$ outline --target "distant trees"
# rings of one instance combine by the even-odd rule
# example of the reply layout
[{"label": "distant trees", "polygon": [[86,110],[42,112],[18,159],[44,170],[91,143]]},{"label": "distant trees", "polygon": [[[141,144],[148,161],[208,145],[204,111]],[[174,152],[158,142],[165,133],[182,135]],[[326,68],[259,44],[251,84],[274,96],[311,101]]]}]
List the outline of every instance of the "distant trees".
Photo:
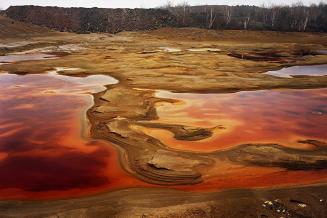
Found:
[{"label": "distant trees", "polygon": [[322,31],[326,32],[327,26],[327,5],[323,3],[306,6],[299,2],[290,6],[281,6],[277,5],[265,6],[260,7],[243,5],[243,6],[210,5],[198,6],[191,6],[186,2],[174,6],[170,1],[163,8],[168,9],[176,18],[177,22],[177,26],[183,26],[198,27],[210,29],[241,29],[264,30],[293,31]]},{"label": "distant trees", "polygon": [[302,31],[325,31],[320,24],[327,26],[326,20],[327,14],[326,15],[327,4],[321,3],[318,5],[305,6],[300,2],[289,6],[274,6],[270,8],[267,12],[271,14],[271,24],[270,28],[273,30],[279,30]]},{"label": "distant trees", "polygon": [[224,9],[224,17],[225,25],[228,26],[230,24],[232,16],[232,8],[227,6],[225,6]]},{"label": "distant trees", "polygon": [[114,9],[92,8],[69,8],[51,7],[29,6],[10,6],[5,12],[8,17],[19,21],[31,23],[38,25],[44,26],[61,31],[69,31],[81,33],[102,32],[116,33],[122,31],[131,31],[157,29],[166,26],[176,26],[175,18],[168,10],[152,9]]},{"label": "distant trees", "polygon": [[212,28],[214,23],[216,19],[216,15],[217,14],[213,15],[213,10],[214,9],[210,8],[210,16],[208,28],[211,29]]},{"label": "distant trees", "polygon": [[111,9],[89,8],[70,8],[27,6],[12,6],[5,11],[5,15],[13,19],[20,21],[27,22],[56,29],[62,31],[89,32],[109,32],[114,33],[126,30],[145,30],[154,29],[166,26],[171,27],[196,27],[210,29],[235,29],[258,30],[295,31],[306,31],[327,32],[327,4],[323,3],[306,6],[301,3],[294,4],[290,6],[282,6],[274,5],[261,7],[244,5],[240,6],[214,5],[194,6],[190,6],[187,2],[183,2],[177,5],[168,2],[162,9]]},{"label": "distant trees", "polygon": [[164,9],[168,9],[175,17],[178,20],[178,24],[181,26],[187,26],[187,25],[190,21],[189,22],[190,16],[190,12],[191,14],[190,8],[191,8],[187,1],[185,1],[176,5],[175,5],[170,1],[168,1],[165,5],[160,8]]}]

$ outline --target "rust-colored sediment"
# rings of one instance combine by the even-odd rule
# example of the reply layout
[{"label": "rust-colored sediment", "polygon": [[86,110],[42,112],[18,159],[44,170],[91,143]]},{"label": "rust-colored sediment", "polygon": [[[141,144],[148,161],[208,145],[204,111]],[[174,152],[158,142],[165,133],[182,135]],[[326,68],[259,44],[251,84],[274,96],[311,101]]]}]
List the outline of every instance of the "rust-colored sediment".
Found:
[{"label": "rust-colored sediment", "polygon": [[[17,78],[13,75],[1,81],[0,104],[0,144],[0,193],[3,198],[24,199],[66,198],[108,191],[121,188],[161,186],[193,191],[209,191],[236,188],[326,183],[327,157],[325,131],[325,103],[318,104],[326,98],[324,91],[319,97],[319,90],[305,90],[299,95],[279,95],[285,91],[259,91],[242,97],[242,93],[205,95],[210,101],[204,101],[197,97],[189,99],[179,95],[155,96],[156,89],[179,92],[220,93],[244,90],[259,90],[283,88],[326,88],[327,77],[311,77],[303,76],[286,79],[267,75],[262,73],[288,66],[316,64],[326,64],[326,55],[299,56],[292,53],[304,44],[311,49],[323,49],[327,37],[308,33],[276,34],[269,32],[241,32],[225,31],[213,35],[207,31],[192,29],[165,29],[156,31],[139,33],[123,33],[113,36],[96,34],[84,35],[63,34],[59,37],[51,34],[41,39],[45,43],[56,44],[71,43],[84,47],[79,51],[70,51],[68,55],[55,59],[9,63],[0,66],[0,71],[23,74],[42,73],[60,67],[80,69],[75,71],[63,70],[60,74],[71,75],[111,74],[120,80],[119,84],[104,87],[75,84],[76,80],[62,77],[60,82],[53,78],[29,75]],[[228,56],[232,52],[252,53],[260,49],[260,56],[266,56],[272,50],[279,50],[283,55],[280,61],[264,59],[255,62],[252,57],[244,59]],[[88,107],[87,115],[90,122],[92,140],[81,133],[83,120]],[[200,49],[205,47],[216,48],[220,52],[191,52],[189,48]],[[178,54],[161,50],[163,46],[181,49]],[[2,50],[3,54],[29,49],[19,47],[11,50]],[[201,35],[200,39],[193,39],[193,35]],[[41,47],[46,44],[41,43],[31,47]],[[93,103],[90,92],[95,93]],[[261,123],[269,123],[266,128]],[[148,189],[141,189],[147,194]],[[114,149],[113,144],[120,150]]]},{"label": "rust-colored sediment", "polygon": [[306,139],[314,139],[322,141],[326,141],[327,124],[327,118],[326,114],[327,108],[327,89],[315,89],[311,90],[281,90],[247,91],[224,94],[203,94],[160,92],[156,93],[158,97],[175,99],[181,102],[176,104],[166,103],[160,103],[156,108],[159,119],[153,122],[162,123],[178,124],[208,128],[216,127],[212,137],[198,141],[177,140],[169,131],[157,128],[140,128],[146,133],[158,139],[170,147],[183,150],[201,152],[211,152],[217,150],[222,150],[242,144],[255,144],[274,143],[297,149],[312,149],[314,146],[297,142]]},{"label": "rust-colored sediment", "polygon": [[[325,90],[285,91],[285,96],[277,91],[267,91],[251,92],[247,98],[238,97],[243,93],[226,94],[216,94],[212,96],[218,99],[222,95],[222,100],[226,100],[231,105],[221,104],[221,101],[210,98],[210,94],[205,96],[204,106],[199,98],[182,104],[166,94],[153,98],[154,92],[150,90],[132,89],[121,84],[108,87],[107,91],[97,94],[95,100],[95,104],[88,112],[92,125],[92,135],[96,138],[106,139],[115,143],[124,148],[127,154],[129,169],[136,176],[145,181],[156,184],[167,185],[180,189],[195,190],[213,190],[229,188],[256,187],[262,187],[292,184],[305,184],[326,182],[326,150],[324,134],[324,114],[320,114],[317,108],[324,106]],[[229,144],[224,144],[210,143],[212,136],[206,132],[216,126],[217,132],[222,131],[230,126],[223,127],[229,122],[221,124],[224,115],[236,123],[240,123],[253,119],[256,125],[261,125],[262,131],[257,132],[261,140],[248,142],[243,138],[237,139],[238,133],[250,129],[245,124],[237,129],[232,129],[230,138],[237,138]],[[276,124],[271,127],[283,127],[282,122],[287,122],[299,128],[289,132],[269,127],[264,129],[265,118],[270,119],[278,118]],[[295,141],[296,147],[285,144],[278,145],[294,133],[298,134],[295,140],[302,140],[301,144]],[[268,96],[272,102],[280,102],[273,111],[261,100]],[[149,128],[171,133],[168,139],[163,136],[149,133]],[[310,126],[313,122],[321,128],[308,130],[306,125]],[[248,108],[253,110],[247,117],[242,110]],[[180,149],[176,144],[189,145]],[[317,139],[303,142],[304,138]],[[173,136],[178,138],[169,143]],[[298,113],[299,116],[292,117],[293,113]],[[273,174],[276,178],[268,180]],[[287,104],[292,105],[285,111]],[[166,106],[161,106],[156,110],[157,104]],[[275,112],[270,118],[269,112]],[[296,126],[302,122],[303,126]],[[208,148],[202,144],[207,143]],[[304,123],[301,116],[305,117]],[[254,132],[251,137],[256,137]],[[303,103],[308,99],[307,104]],[[247,137],[247,133],[242,136]],[[259,101],[256,105],[255,100]]]},{"label": "rust-colored sediment", "polygon": [[[215,99],[207,98],[209,102],[201,102],[202,98],[183,99],[187,104],[174,105],[175,109],[166,108],[165,113],[172,113],[173,120],[166,120],[160,106],[157,113],[155,105],[164,102],[171,104],[179,104],[179,100],[154,97],[155,92],[148,90],[135,90],[118,84],[101,93],[95,94],[95,103],[89,111],[92,134],[95,138],[104,139],[112,142],[106,142],[85,137],[88,133],[84,112],[93,104],[91,95],[85,93],[100,90],[94,83],[88,85],[58,75],[28,75],[22,76],[3,74],[1,78],[1,142],[0,171],[1,175],[0,192],[4,199],[50,199],[82,196],[112,190],[131,187],[142,187],[167,186],[182,190],[209,191],[233,188],[262,187],[285,185],[320,183],[326,181],[326,172],[319,163],[324,160],[324,144],[309,140],[303,144],[316,149],[317,145],[322,146],[322,153],[302,154],[290,149],[295,154],[283,159],[290,161],[289,165],[279,161],[266,162],[255,156],[262,151],[265,156],[265,150],[273,149],[270,145],[237,147],[221,151],[202,153],[194,153],[173,150],[165,146],[173,146],[158,136],[151,137],[134,127],[149,128],[161,128],[171,132],[180,138],[176,142],[188,143],[193,146],[207,139],[209,146],[212,128],[204,128],[212,125],[219,126],[218,131],[226,127],[213,118],[228,113],[236,121],[247,118],[252,119],[260,125],[261,117],[238,115],[248,106],[242,101],[226,104],[217,100],[221,95],[223,100],[231,102],[239,97],[240,93],[214,95]],[[310,99],[306,105],[290,94],[291,103],[277,94],[276,98],[284,105],[290,104],[289,110],[302,113],[316,109],[325,97],[324,90],[301,90],[301,96]],[[268,109],[258,102],[253,113],[264,116],[263,111]],[[277,147],[274,151],[276,158],[288,154],[282,147]],[[311,135],[305,135],[311,138],[323,132],[323,126]],[[294,156],[307,160],[305,164],[294,162]],[[276,113],[289,114],[289,111],[278,110],[277,104],[275,108]],[[116,150],[112,143],[115,143],[126,152]],[[249,99],[264,95],[258,95],[254,92]],[[179,113],[185,114],[179,119],[174,118]],[[241,138],[234,143],[243,143]],[[192,147],[185,147],[184,150],[192,150]],[[226,110],[218,105],[226,105]],[[307,124],[311,122],[309,113]],[[238,134],[234,129],[230,134]],[[233,110],[238,104],[241,108]],[[245,102],[252,103],[246,97]],[[280,117],[286,120],[291,117]],[[316,125],[324,125],[317,121]],[[188,122],[177,123],[181,120]],[[207,121],[211,125],[204,125]],[[315,113],[311,116],[320,116]],[[202,147],[204,152],[207,147]]]},{"label": "rust-colored sediment", "polygon": [[0,76],[1,83],[0,92],[0,143],[1,153],[0,164],[0,199],[47,199],[73,197],[91,194],[128,187],[151,186],[129,175],[120,167],[118,150],[108,142],[90,139],[87,132],[85,137],[81,129],[86,128],[85,111],[92,103],[92,96],[83,94],[86,90],[91,91],[92,87],[86,87],[81,84],[69,82],[48,75],[31,75],[21,76],[4,74]]}]

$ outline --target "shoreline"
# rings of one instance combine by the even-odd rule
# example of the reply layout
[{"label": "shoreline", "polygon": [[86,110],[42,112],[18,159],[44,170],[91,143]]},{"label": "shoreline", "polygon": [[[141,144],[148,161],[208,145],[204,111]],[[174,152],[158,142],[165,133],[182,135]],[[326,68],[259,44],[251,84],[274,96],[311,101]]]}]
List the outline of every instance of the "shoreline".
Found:
[{"label": "shoreline", "polygon": [[[109,37],[102,34],[85,36],[73,34],[64,34],[60,37],[50,35],[41,39],[49,44],[58,43],[75,44],[92,39],[84,50],[74,51],[70,54],[54,60],[22,62],[0,66],[0,70],[21,74],[43,73],[59,66],[82,69],[76,72],[59,72],[63,75],[84,76],[98,74],[109,75],[119,80],[118,84],[106,86],[106,90],[93,94],[92,106],[85,111],[91,126],[92,138],[115,144],[114,148],[118,153],[119,163],[125,171],[138,179],[152,184],[168,186],[165,188],[140,188],[126,189],[85,197],[41,202],[17,201],[0,201],[0,215],[6,217],[28,215],[36,217],[58,215],[65,217],[83,214],[93,216],[109,214],[122,217],[127,217],[134,214],[145,214],[149,217],[157,215],[163,217],[170,214],[195,215],[216,215],[223,214],[228,217],[232,217],[235,208],[245,214],[257,215],[254,210],[270,215],[278,215],[275,209],[267,210],[262,205],[266,200],[273,199],[275,195],[285,199],[295,196],[295,200],[307,203],[316,216],[321,218],[326,209],[325,205],[321,206],[308,194],[302,199],[301,192],[312,192],[314,196],[323,196],[325,202],[327,198],[326,182],[302,186],[286,185],[282,187],[245,189],[239,190],[201,192],[170,190],[183,186],[201,185],[205,172],[223,159],[245,166],[266,167],[274,167],[292,171],[299,169],[304,171],[326,169],[327,157],[327,147],[320,147],[313,151],[304,152],[274,144],[251,144],[239,145],[227,150],[210,152],[200,154],[188,151],[176,151],[154,138],[133,130],[129,125],[144,125],[145,121],[155,120],[157,116],[155,104],[159,102],[174,102],[174,100],[155,97],[154,90],[168,90],[173,92],[210,93],[227,93],[241,91],[285,89],[306,89],[327,88],[327,76],[317,77],[298,77],[290,79],[275,78],[261,73],[270,70],[283,68],[286,64],[267,61],[251,61],[228,56],[229,51],[244,46],[244,42],[237,38],[232,43],[221,41],[197,41],[191,42],[179,41],[163,34],[162,39],[157,39],[158,30],[139,33],[126,32]],[[290,61],[292,65],[327,64],[327,55],[300,57],[292,55],[293,47],[289,50],[290,42],[277,43],[279,39],[273,38],[269,45],[285,52],[285,62]],[[196,140],[210,136],[210,130],[192,126],[155,124],[161,128],[167,129],[185,140]],[[146,49],[155,49],[163,46],[161,45],[184,48],[178,54],[160,51],[150,54],[139,54]],[[223,52],[216,53],[208,52],[185,52],[191,46],[224,47]],[[261,45],[260,41],[246,45],[247,52],[252,55],[256,48],[265,49],[265,45]],[[289,199],[284,202],[285,209],[306,214],[307,212],[289,205]],[[312,39],[322,46],[327,43],[327,36]],[[185,34],[192,30],[180,29],[180,33]],[[150,211],[150,206],[156,206],[159,211]],[[293,35],[304,36],[311,34],[301,33]],[[270,155],[274,155],[275,160],[268,160]],[[225,208],[226,199],[232,199]],[[114,202],[121,199],[123,203]],[[150,197],[142,197],[148,193]],[[160,203],[149,204],[150,201]],[[33,43],[33,48],[38,46]]]}]

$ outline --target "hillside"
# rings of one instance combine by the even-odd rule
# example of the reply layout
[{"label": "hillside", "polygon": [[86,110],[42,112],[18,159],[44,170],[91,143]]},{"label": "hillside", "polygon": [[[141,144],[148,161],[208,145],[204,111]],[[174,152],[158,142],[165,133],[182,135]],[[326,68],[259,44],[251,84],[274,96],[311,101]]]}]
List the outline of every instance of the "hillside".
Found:
[{"label": "hillside", "polygon": [[36,35],[45,33],[50,31],[46,28],[40,27],[35,25],[23,23],[18,21],[16,21],[4,16],[0,16],[0,38],[4,38],[21,37],[28,35]]},{"label": "hillside", "polygon": [[167,26],[173,26],[175,21],[173,17],[168,10],[156,9],[115,9],[93,8],[70,8],[50,7],[28,6],[11,6],[6,11],[6,15],[11,18],[20,21],[47,27],[61,31],[67,31],[83,33],[94,32],[107,32],[114,33],[122,31],[131,31],[155,29]]},{"label": "hillside", "polygon": [[194,6],[182,5],[174,7],[167,6],[160,9],[117,9],[95,8],[71,8],[51,7],[29,6],[13,6],[8,8],[5,12],[7,16],[15,20],[34,24],[62,31],[76,32],[80,33],[99,32],[105,32],[114,33],[126,31],[151,30],[166,27],[192,27],[219,30],[217,29],[248,30],[263,30],[293,32],[327,32],[327,4],[322,3],[318,5],[305,6],[300,4],[289,6],[277,6],[268,8],[252,6],[234,6],[214,5]]}]

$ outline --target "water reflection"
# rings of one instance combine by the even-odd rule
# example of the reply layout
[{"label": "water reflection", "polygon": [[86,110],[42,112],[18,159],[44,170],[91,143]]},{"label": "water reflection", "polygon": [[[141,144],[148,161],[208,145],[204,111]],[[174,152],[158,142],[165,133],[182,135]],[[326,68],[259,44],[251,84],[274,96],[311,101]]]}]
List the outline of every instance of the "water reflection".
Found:
[{"label": "water reflection", "polygon": [[302,66],[296,66],[284,68],[281,69],[276,71],[269,71],[265,73],[265,74],[283,78],[293,78],[293,76],[323,76],[327,75],[327,64],[323,64],[323,65]]},{"label": "water reflection", "polygon": [[[203,127],[211,127],[223,125],[224,129],[217,128],[213,136],[208,139],[197,141],[188,141],[176,140],[170,132],[161,129],[140,127],[142,131],[158,139],[170,147],[175,149],[200,152],[207,152],[231,148],[240,144],[253,143],[276,143],[298,149],[312,149],[312,145],[298,143],[297,140],[314,139],[327,142],[327,89],[318,89],[314,90],[282,90],[252,91],[224,94],[207,94],[173,93],[165,91],[156,92],[158,97],[176,99],[181,100],[177,103],[158,103],[157,108],[159,119],[151,122],[156,122]],[[307,184],[326,182],[326,170],[291,171],[276,167],[265,167],[242,165],[231,162],[226,158],[221,158],[212,167],[201,170],[203,174],[203,182],[192,186],[178,187],[185,190],[197,190],[210,191],[234,188],[255,187],[268,187],[284,185]]]},{"label": "water reflection", "polygon": [[[49,74],[20,76],[0,73],[0,199],[48,199],[74,197],[127,187],[153,187],[125,173],[119,166],[118,153],[110,143],[89,139],[87,129],[85,112],[92,104],[92,96],[86,93],[102,91],[104,84],[118,82],[113,78],[101,75],[85,77],[71,77],[59,75],[54,71]],[[326,89],[315,90],[269,91],[243,92],[231,94],[179,94],[159,91],[158,96],[179,99],[185,103],[174,104],[163,104],[158,107],[159,122],[163,122],[208,127],[223,125],[226,129],[218,129],[212,138],[197,142],[179,141],[161,134],[155,136],[174,148],[199,151],[209,151],[225,148],[246,142],[279,142],[289,146],[301,146],[295,141],[304,138],[310,138],[326,140]],[[319,182],[326,178],[326,171],[289,171],[278,168],[245,166],[232,163],[227,160],[219,160],[213,167],[202,169],[204,183],[174,187],[183,190],[220,190],[228,188],[261,187],[290,184],[309,184]]]},{"label": "water reflection", "polygon": [[[83,94],[104,89],[101,85],[107,82],[117,82],[113,78],[104,76],[95,76],[83,78],[70,78],[54,74],[50,75],[28,75],[22,76],[7,74],[0,74],[0,198],[5,199],[12,198],[27,199],[36,198],[53,198],[82,195],[97,192],[108,189],[114,189],[123,187],[139,185],[143,183],[130,177],[121,170],[117,156],[117,151],[110,144],[90,139],[82,131],[85,124],[85,112],[92,103],[91,95]],[[89,81],[99,81],[103,80],[102,84],[93,83]]]},{"label": "water reflection", "polygon": [[13,54],[4,56],[0,56],[0,64],[12,63],[16,62],[27,61],[31,61],[48,59],[52,59],[56,58],[56,55],[41,53],[30,53],[32,54],[26,53],[28,54]]},{"label": "water reflection", "polygon": [[143,129],[146,133],[159,139],[171,147],[178,149],[207,152],[226,148],[241,144],[252,143],[278,143],[286,146],[303,149],[312,147],[308,145],[297,143],[298,140],[313,139],[327,141],[326,135],[327,129],[327,89],[317,89],[315,90],[281,90],[259,91],[249,91],[226,94],[205,94],[173,93],[165,91],[158,92],[156,96],[167,98],[178,99],[183,102],[177,104],[163,103],[157,106],[157,110],[159,118],[156,122],[179,124],[192,126],[209,127],[222,126],[225,128],[217,128],[213,137],[203,140],[194,142],[177,140],[173,138],[173,134],[165,130],[144,128]]}]

